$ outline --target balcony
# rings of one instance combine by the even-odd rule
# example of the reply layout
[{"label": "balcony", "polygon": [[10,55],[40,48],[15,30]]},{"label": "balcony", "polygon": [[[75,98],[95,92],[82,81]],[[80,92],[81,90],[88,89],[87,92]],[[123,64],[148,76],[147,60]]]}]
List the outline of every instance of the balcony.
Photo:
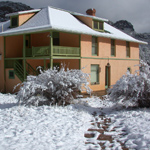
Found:
[{"label": "balcony", "polygon": [[[80,55],[80,48],[78,47],[69,47],[57,46],[53,46],[53,50],[52,52],[53,56],[61,56],[65,57],[63,56],[68,56],[79,57]],[[45,46],[43,47],[38,47],[26,48],[26,57],[34,57],[49,56],[50,54],[50,48],[49,46]]]}]

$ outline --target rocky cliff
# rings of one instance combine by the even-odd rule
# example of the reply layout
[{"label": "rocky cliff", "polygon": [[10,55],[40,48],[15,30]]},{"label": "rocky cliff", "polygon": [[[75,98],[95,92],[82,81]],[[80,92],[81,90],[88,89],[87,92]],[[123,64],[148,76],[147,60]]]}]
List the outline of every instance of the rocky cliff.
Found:
[{"label": "rocky cliff", "polygon": [[31,10],[32,8],[31,7],[21,3],[19,3],[8,1],[4,1],[0,2],[0,22],[3,22],[8,20],[10,18],[6,17],[5,16],[5,15],[11,13],[21,11],[27,10]]}]

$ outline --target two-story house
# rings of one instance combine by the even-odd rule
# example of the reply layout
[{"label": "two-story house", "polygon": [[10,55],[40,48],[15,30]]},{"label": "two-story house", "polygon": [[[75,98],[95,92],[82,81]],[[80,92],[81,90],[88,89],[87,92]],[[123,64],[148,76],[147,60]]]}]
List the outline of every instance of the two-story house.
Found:
[{"label": "two-story house", "polygon": [[145,42],[137,40],[122,32],[108,24],[107,19],[103,19],[95,16],[96,9],[88,9],[86,15],[78,13],[63,10],[51,7],[41,9],[37,9],[8,14],[6,15],[11,18],[8,22],[0,23],[0,92],[12,92],[14,86],[24,81],[29,74],[37,75],[36,67],[41,66],[45,69],[55,66],[60,66],[61,63],[65,63],[70,69],[80,69],[85,67],[84,72],[91,74],[91,81],[90,86],[94,92],[95,91],[104,90],[114,83],[128,70],[132,72],[139,68],[133,66],[139,63],[139,44],[146,44]]}]

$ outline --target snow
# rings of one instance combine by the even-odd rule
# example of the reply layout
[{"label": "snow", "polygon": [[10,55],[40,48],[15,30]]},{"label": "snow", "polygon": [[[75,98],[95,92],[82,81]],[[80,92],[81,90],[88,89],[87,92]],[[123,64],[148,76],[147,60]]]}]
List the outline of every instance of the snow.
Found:
[{"label": "snow", "polygon": [[65,107],[54,107],[50,106],[34,107],[30,107],[19,106],[14,96],[8,95],[4,95],[0,94],[0,149],[3,150],[17,149],[26,150],[39,150],[44,149],[51,150],[58,149],[56,150],[63,149],[85,149],[85,143],[84,132],[91,126],[90,123],[92,116],[88,113],[84,111],[75,109],[71,106]]},{"label": "snow", "polygon": [[15,16],[15,15],[24,14],[31,13],[38,12],[42,9],[32,9],[34,10],[21,11],[13,13],[6,14],[6,17]]},{"label": "snow", "polygon": [[125,141],[125,145],[130,148],[137,149],[143,149],[150,149],[150,131],[149,127],[150,121],[150,110],[148,109],[138,109],[136,110],[127,110],[117,111],[111,114],[107,115],[109,118],[110,116],[114,123],[113,122],[112,126],[117,127],[116,130],[118,132],[122,132],[123,130],[126,134],[126,135],[118,139],[124,143]]},{"label": "snow", "polygon": [[[89,132],[88,129],[91,128],[95,128],[90,124],[96,119],[101,122],[101,118],[97,116],[102,114],[106,117],[111,119],[108,130],[103,133],[106,135],[112,135],[114,139],[113,144],[108,141],[103,141],[105,149],[118,150],[122,148],[118,140],[125,144],[125,146],[131,149],[144,150],[150,149],[150,131],[149,127],[150,121],[150,110],[147,108],[130,108],[126,109],[120,105],[112,102],[108,99],[102,100],[97,97],[87,98],[82,98],[74,100],[72,105],[66,106],[67,107],[50,106],[30,107],[20,106],[17,102],[15,95],[4,94],[0,94],[0,150],[12,150],[16,149],[27,150],[29,149],[34,150],[39,150],[44,149],[51,150],[55,149],[62,150],[75,150],[73,149],[81,150],[85,150],[90,147],[94,149],[101,149],[97,139],[98,133],[94,131],[96,137],[89,139],[84,138],[84,134]],[[92,141],[95,145],[90,144],[85,146],[85,141]],[[98,114],[94,118],[92,115],[94,111]],[[115,130],[111,130],[115,128]],[[94,127],[98,128],[97,126]]]},{"label": "snow", "polygon": [[[64,32],[68,32],[78,34],[85,34],[94,36],[110,38],[128,41],[144,44],[148,44],[147,43],[139,40],[137,40],[126,34],[115,28],[111,26],[105,22],[104,25],[104,30],[107,31],[108,31],[108,33],[104,32],[99,32],[92,29],[80,21],[75,17],[74,18],[73,14],[75,15],[76,13],[66,11],[55,8],[49,6],[46,8],[44,8],[35,15],[25,23],[21,26],[14,28],[6,28],[8,29],[4,32],[1,32],[0,35],[1,36],[29,33],[32,32],[36,32],[50,30],[54,30]],[[82,15],[85,16],[86,18],[86,15]],[[98,17],[95,18],[98,19]],[[102,19],[100,18],[99,18],[100,20]]]}]

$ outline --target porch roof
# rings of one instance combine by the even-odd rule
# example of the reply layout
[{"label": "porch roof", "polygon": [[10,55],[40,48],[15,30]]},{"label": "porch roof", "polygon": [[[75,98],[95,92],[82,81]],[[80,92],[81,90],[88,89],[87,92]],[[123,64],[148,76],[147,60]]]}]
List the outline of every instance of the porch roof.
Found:
[{"label": "porch roof", "polygon": [[[58,31],[74,33],[79,34],[83,34],[101,37],[123,40],[127,41],[134,42],[142,44],[146,44],[148,43],[135,39],[119,30],[113,27],[107,23],[105,21],[104,26],[104,30],[107,32],[99,32],[92,29],[83,23],[75,17],[73,16],[76,15],[82,15],[78,13],[74,13],[67,11],[66,11],[59,9],[53,8],[49,6],[46,8],[44,8],[39,11],[39,12],[26,22],[22,25],[18,27],[14,28],[9,28],[10,24],[10,21],[5,22],[0,24],[0,36],[5,36],[14,35],[31,33],[43,31],[54,30]],[[100,17],[99,20],[102,20]]]}]

